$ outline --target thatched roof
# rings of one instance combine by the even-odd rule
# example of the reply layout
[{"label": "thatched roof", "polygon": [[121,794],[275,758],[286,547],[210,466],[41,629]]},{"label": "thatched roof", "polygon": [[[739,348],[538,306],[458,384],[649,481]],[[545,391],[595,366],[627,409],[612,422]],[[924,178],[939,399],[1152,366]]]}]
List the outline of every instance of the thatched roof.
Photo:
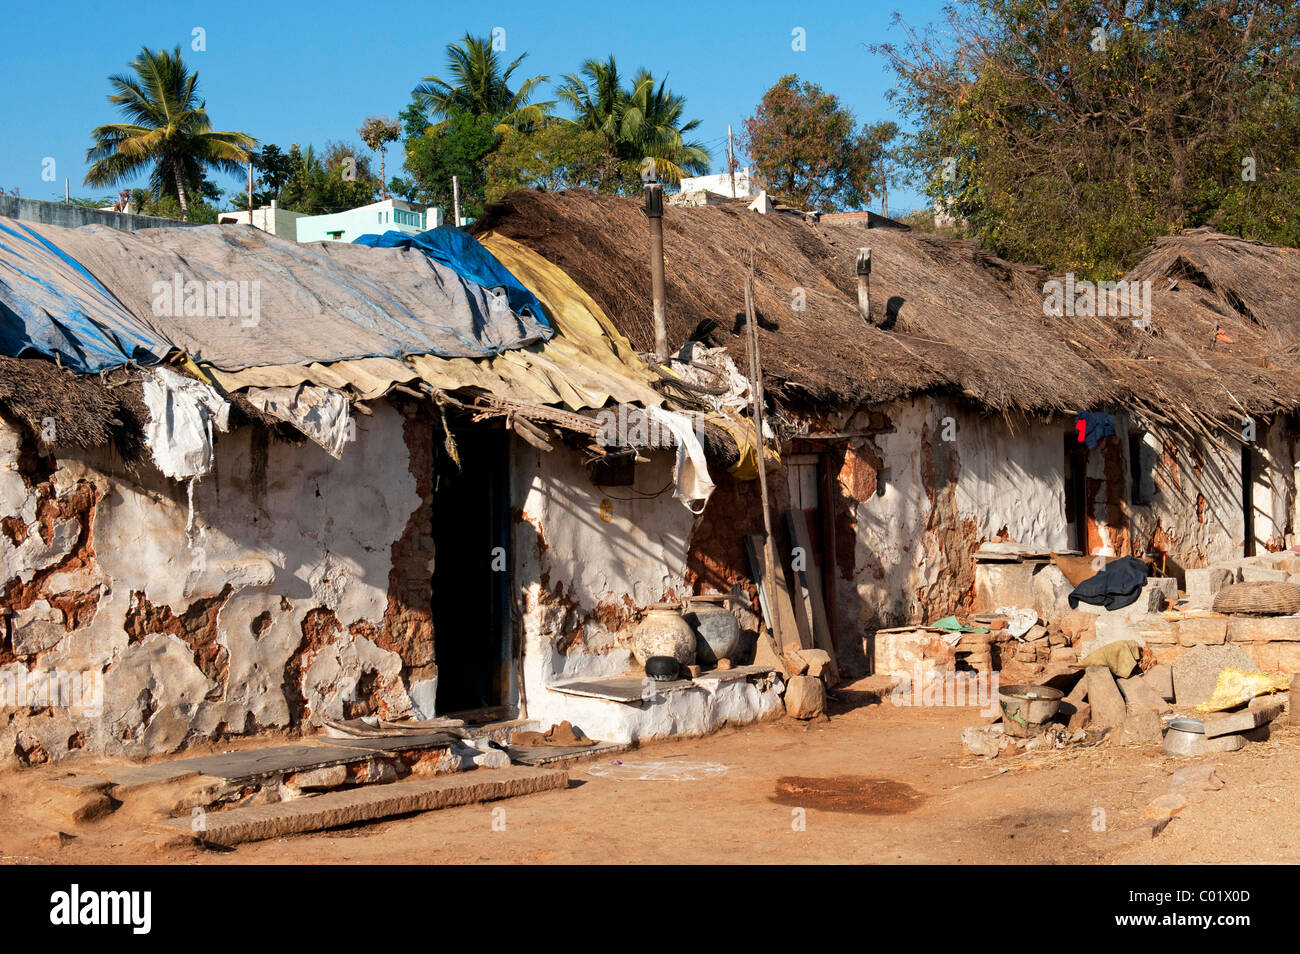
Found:
[{"label": "thatched roof", "polygon": [[[931,390],[961,393],[996,411],[1074,410],[1119,398],[1120,391],[1067,342],[1068,320],[1043,317],[1041,271],[1010,264],[961,242],[949,242],[917,232],[807,223],[793,216],[756,214],[739,202],[715,206],[666,208],[664,222],[669,344],[674,349],[691,337],[726,346],[742,368],[746,366],[745,341],[738,318],[743,311],[743,285],[752,248],[763,363],[769,386],[779,397],[826,403],[868,404]],[[604,309],[639,350],[653,349],[647,227],[640,200],[580,192],[546,193],[522,190],[489,207],[473,230],[499,232],[528,245],[565,270]],[[868,325],[858,313],[854,264],[858,247],[872,247],[871,308],[874,325]],[[793,310],[801,288],[806,309]]]},{"label": "thatched roof", "polygon": [[[143,397],[142,380],[145,372],[131,366],[99,374],[74,373],[42,357],[14,358],[0,355],[0,409],[32,435],[43,454],[55,446],[89,449],[110,446],[131,466],[148,457],[143,435],[150,416]],[[267,428],[281,441],[300,444],[305,438],[296,428],[254,407],[242,392],[224,395],[232,403],[231,426],[255,423]]]},{"label": "thatched roof", "polygon": [[[76,446],[87,449],[113,444],[127,460],[135,460],[143,445],[143,428],[148,419],[137,371],[122,369],[103,376],[74,373],[44,359],[0,357],[0,404],[16,422],[26,427],[37,440],[50,445]],[[45,443],[42,437],[51,433],[54,439]]]},{"label": "thatched roof", "polygon": [[1197,229],[1159,240],[1125,279],[1152,283],[1152,327],[1148,332],[1121,326],[1116,347],[1128,359],[1115,369],[1124,373],[1136,403],[1155,403],[1155,412],[1173,415],[1179,424],[1189,416],[1225,420],[1247,414],[1264,415],[1300,408],[1300,251],[1224,235],[1209,229]]},{"label": "thatched roof", "polygon": [[[788,215],[757,215],[742,202],[665,209],[666,294],[671,348],[694,336],[726,346],[745,368],[745,343],[738,319],[752,249],[764,368],[777,397],[866,405],[928,390],[959,393],[994,411],[1061,411],[1128,406],[1149,420],[1192,433],[1206,433],[1245,414],[1268,414],[1300,408],[1300,252],[1199,229],[1160,240],[1125,279],[1152,282],[1151,327],[1138,329],[1129,318],[1044,315],[1046,272],[999,259],[969,243],[891,229],[813,223]],[[530,246],[564,269],[600,304],[640,350],[649,352],[653,342],[646,224],[640,200],[582,193],[523,191],[492,205],[474,227],[477,232],[498,231]],[[858,247],[872,248],[871,327],[857,313],[854,262]],[[804,289],[806,311],[791,309],[796,289]]]}]

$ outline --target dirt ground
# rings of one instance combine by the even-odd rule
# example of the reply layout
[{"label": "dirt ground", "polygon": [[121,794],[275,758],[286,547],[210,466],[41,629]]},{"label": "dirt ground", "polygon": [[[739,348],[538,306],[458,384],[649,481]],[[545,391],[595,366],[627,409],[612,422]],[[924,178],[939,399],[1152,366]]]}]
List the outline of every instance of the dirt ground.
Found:
[{"label": "dirt ground", "polygon": [[[1270,741],[1250,745],[1240,752],[1193,760],[1168,759],[1158,745],[1078,748],[983,761],[964,752],[959,730],[984,721],[973,708],[896,708],[861,683],[840,688],[829,721],[802,723],[789,719],[727,730],[703,738],[644,744],[635,751],[571,766],[569,789],[483,805],[461,807],[312,835],[248,844],[229,850],[157,846],[156,835],[120,812],[70,830],[60,847],[56,826],[33,805],[32,770],[0,774],[0,861],[7,863],[309,864],[314,863],[1068,863],[1300,863],[1300,812],[1293,797],[1300,779],[1300,728],[1277,726]],[[1136,843],[1122,833],[1138,826],[1144,806],[1168,789],[1168,776],[1178,767],[1198,760],[1213,763],[1225,788],[1198,796],[1157,838]]]}]

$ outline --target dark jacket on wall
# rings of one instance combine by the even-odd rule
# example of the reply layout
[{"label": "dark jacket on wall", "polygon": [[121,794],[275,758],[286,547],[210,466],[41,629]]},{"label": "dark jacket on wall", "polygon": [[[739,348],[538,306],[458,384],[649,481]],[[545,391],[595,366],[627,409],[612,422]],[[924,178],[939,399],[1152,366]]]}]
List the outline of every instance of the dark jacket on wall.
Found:
[{"label": "dark jacket on wall", "polygon": [[1107,564],[1100,572],[1079,584],[1069,595],[1068,600],[1071,609],[1075,609],[1080,602],[1103,606],[1112,611],[1125,607],[1135,602],[1148,577],[1149,570],[1147,564],[1135,557],[1125,557]]}]

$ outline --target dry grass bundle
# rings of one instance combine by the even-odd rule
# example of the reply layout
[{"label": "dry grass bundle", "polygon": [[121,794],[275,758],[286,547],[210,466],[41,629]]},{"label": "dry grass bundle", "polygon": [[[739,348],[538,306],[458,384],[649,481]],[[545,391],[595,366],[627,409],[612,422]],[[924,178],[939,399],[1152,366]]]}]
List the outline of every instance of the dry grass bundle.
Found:
[{"label": "dry grass bundle", "polygon": [[148,419],[139,382],[139,371],[120,369],[103,377],[74,373],[44,359],[0,357],[0,404],[41,442],[49,424],[53,422],[54,444],[90,449],[112,444],[126,461],[138,459],[143,446],[143,425]]}]

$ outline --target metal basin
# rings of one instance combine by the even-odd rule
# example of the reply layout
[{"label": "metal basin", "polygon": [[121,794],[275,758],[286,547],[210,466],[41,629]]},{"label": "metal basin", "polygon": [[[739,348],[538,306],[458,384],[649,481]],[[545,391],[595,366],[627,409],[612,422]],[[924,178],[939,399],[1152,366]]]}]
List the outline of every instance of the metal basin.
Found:
[{"label": "metal basin", "polygon": [[1051,687],[1038,685],[1014,685],[999,688],[999,698],[1003,720],[1004,731],[1011,735],[1029,735],[1035,733],[1058,712],[1064,693]]}]

